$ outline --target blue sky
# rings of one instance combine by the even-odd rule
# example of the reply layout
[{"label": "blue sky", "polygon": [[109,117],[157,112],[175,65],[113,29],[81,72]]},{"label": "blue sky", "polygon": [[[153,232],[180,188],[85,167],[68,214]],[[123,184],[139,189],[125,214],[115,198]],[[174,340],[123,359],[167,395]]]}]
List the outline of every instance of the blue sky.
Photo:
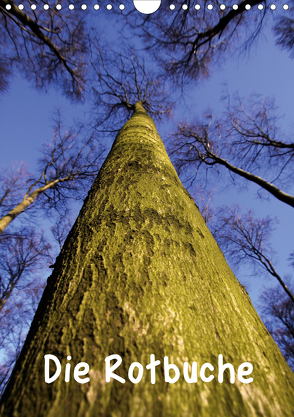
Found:
[{"label": "blue sky", "polygon": [[[186,100],[189,105],[189,110],[181,105],[175,112],[175,119],[192,119],[194,114],[200,115],[209,106],[217,112],[222,109],[220,101],[225,83],[231,95],[237,91],[243,96],[255,93],[267,96],[274,96],[281,113],[285,115],[284,122],[285,130],[291,133],[294,107],[293,108],[294,86],[293,80],[294,66],[294,60],[289,59],[288,53],[276,47],[269,26],[265,34],[251,50],[249,55],[234,55],[228,58],[221,68],[212,70],[212,76],[192,89],[186,95]],[[8,92],[0,96],[0,110],[1,142],[0,167],[8,167],[23,160],[33,172],[38,158],[38,148],[52,137],[52,116],[54,108],[58,107],[62,109],[66,122],[70,125],[73,118],[78,117],[82,118],[88,105],[73,105],[58,92],[54,88],[50,88],[47,93],[34,89],[21,75],[16,75]],[[257,215],[261,217],[267,215],[276,216],[279,221],[272,239],[273,245],[277,252],[276,265],[277,270],[283,275],[291,272],[287,259],[293,249],[294,223],[293,209],[271,197],[269,201],[257,199],[256,193],[258,186],[250,185],[247,191],[237,192],[237,188],[231,188],[224,193],[216,194],[213,202],[217,205],[239,203],[242,207],[254,209]],[[237,276],[244,282],[255,306],[260,291],[260,287],[265,284],[266,280],[255,281],[244,278],[248,271],[240,272]],[[159,132],[163,138],[167,136],[170,125],[158,125]],[[106,29],[111,24],[103,14],[101,18]],[[112,31],[112,41],[116,42],[116,37]],[[285,191],[294,193],[294,187]]]}]

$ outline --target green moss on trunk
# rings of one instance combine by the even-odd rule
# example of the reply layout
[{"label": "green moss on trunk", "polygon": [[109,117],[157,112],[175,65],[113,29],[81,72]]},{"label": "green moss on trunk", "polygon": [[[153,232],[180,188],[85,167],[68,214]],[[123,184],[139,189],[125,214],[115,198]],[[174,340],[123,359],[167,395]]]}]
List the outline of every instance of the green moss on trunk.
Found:
[{"label": "green moss on trunk", "polygon": [[[294,386],[293,374],[255,311],[245,290],[235,278],[188,192],[184,189],[168,156],[154,123],[139,103],[133,115],[120,131],[104,164],[65,243],[46,288],[26,342],[2,401],[1,416],[92,417],[183,417],[278,416],[294,416],[293,390]],[[224,354],[224,361],[232,363],[236,370],[241,363],[247,361],[253,363],[252,384],[230,383],[227,376],[222,384],[215,379],[208,384],[200,380],[198,367],[198,383],[187,384],[183,378],[183,363],[197,361],[199,366],[208,361],[217,369],[218,354]],[[153,386],[150,382],[150,372],[145,369],[142,381],[135,386],[127,378],[128,368],[132,362],[140,362],[145,367],[149,362],[151,353],[162,362],[156,371],[157,381]],[[64,369],[67,355],[71,355],[73,364],[84,361],[90,365],[90,382],[81,386],[72,377],[69,383],[64,383]],[[49,385],[44,382],[44,354],[55,354],[62,362],[62,374],[58,380]],[[105,382],[104,366],[106,356],[119,353],[124,362],[116,372],[128,381],[123,385],[117,381]],[[181,378],[174,384],[165,383],[162,370],[164,355],[181,369]]]}]

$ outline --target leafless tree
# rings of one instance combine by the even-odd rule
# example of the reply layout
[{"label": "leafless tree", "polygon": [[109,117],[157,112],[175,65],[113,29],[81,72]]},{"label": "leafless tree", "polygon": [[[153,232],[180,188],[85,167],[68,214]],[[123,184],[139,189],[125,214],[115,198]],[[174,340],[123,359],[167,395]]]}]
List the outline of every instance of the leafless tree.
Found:
[{"label": "leafless tree", "polygon": [[105,148],[98,143],[96,135],[93,133],[86,132],[86,138],[82,137],[83,127],[76,130],[68,130],[62,134],[61,120],[58,114],[53,140],[44,144],[42,148],[42,156],[39,161],[40,171],[39,175],[35,176],[27,175],[24,178],[24,168],[22,168],[10,178],[5,177],[4,181],[2,181],[2,195],[0,201],[2,207],[6,208],[0,220],[0,234],[4,231],[8,225],[22,213],[27,212],[33,204],[37,205],[49,213],[53,210],[58,210],[63,211],[67,209],[66,203],[70,199],[84,199],[85,195],[98,172]]},{"label": "leafless tree", "polygon": [[215,210],[214,216],[209,226],[213,234],[224,253],[234,265],[239,265],[243,263],[250,263],[254,268],[254,277],[264,272],[277,279],[285,292],[294,304],[294,296],[286,284],[285,281],[277,271],[273,264],[274,252],[270,243],[270,238],[274,227],[275,219],[268,217],[260,219],[256,218],[250,209],[247,213],[243,213],[240,207],[230,207],[226,206]]},{"label": "leafless tree", "polygon": [[[211,64],[222,59],[222,55],[228,51],[234,51],[239,48],[247,49],[260,33],[266,14],[268,4],[267,0],[252,0],[236,1],[234,7],[225,6],[217,0],[199,0],[196,5],[189,0],[184,3],[176,0],[172,2],[176,9],[170,11],[170,2],[161,4],[160,13],[146,16],[141,16],[130,13],[128,17],[132,27],[138,30],[138,34],[146,40],[146,48],[154,52],[154,56],[163,66],[168,76],[172,76],[175,81],[180,84],[189,80],[200,80],[209,76]],[[258,10],[257,5],[264,5],[263,10]]]},{"label": "leafless tree", "polygon": [[[67,212],[62,215],[59,216],[57,220],[50,229],[54,239],[57,242],[59,250],[61,250],[68,234],[70,231],[73,225],[76,216],[71,215],[70,217],[68,210]],[[53,268],[53,265],[48,266]]]},{"label": "leafless tree", "polygon": [[0,392],[4,389],[14,363],[21,348],[44,287],[44,275],[39,277],[38,271],[53,265],[54,253],[53,246],[43,232],[37,232],[37,220],[41,218],[42,211],[48,214],[56,213],[57,220],[52,228],[53,235],[61,248],[71,223],[68,200],[83,200],[88,190],[99,170],[105,149],[97,140],[97,135],[82,126],[63,132],[60,113],[58,112],[55,121],[55,129],[52,141],[44,144],[41,150],[42,156],[39,161],[40,173],[34,176],[28,172],[23,164],[15,169],[3,171],[0,177],[2,191],[0,201],[1,226],[0,243],[0,349],[1,357],[0,382]]},{"label": "leafless tree", "polygon": [[274,32],[276,36],[276,41],[279,46],[284,49],[290,51],[290,57],[293,58],[294,56],[294,52],[293,48],[294,44],[294,12],[293,8],[294,2],[291,0],[287,3],[290,7],[287,11],[287,15],[279,16],[276,21],[274,28]]},{"label": "leafless tree", "polygon": [[40,280],[35,276],[35,280],[28,282],[26,286],[20,290],[16,290],[13,296],[8,301],[0,313],[0,352],[1,356],[0,371],[0,397],[4,389],[8,380],[10,373],[24,343],[27,332],[28,331],[44,288],[44,282],[39,276]]},{"label": "leafless tree", "polygon": [[[192,180],[203,171],[208,170],[218,172],[220,167],[226,168],[233,178],[241,177],[258,185],[279,200],[294,208],[294,197],[282,190],[282,186],[290,185],[293,178],[294,143],[292,139],[280,132],[277,123],[278,122],[273,104],[267,100],[260,102],[253,98],[245,108],[243,101],[239,99],[235,105],[229,105],[226,114],[215,121],[211,113],[205,114],[205,121],[192,124],[182,123],[172,137],[172,142],[170,149],[175,161],[175,164],[180,172],[191,172]],[[264,176],[271,176],[270,180],[264,179]],[[248,106],[250,111],[245,110]]]},{"label": "leafless tree", "polygon": [[17,289],[20,290],[26,287],[28,279],[23,278],[29,276],[36,270],[36,265],[40,265],[47,262],[50,257],[49,253],[51,246],[46,240],[43,233],[37,234],[34,229],[25,227],[9,233],[2,233],[0,237],[0,294],[0,313],[10,297],[12,292]]},{"label": "leafless tree", "polygon": [[151,69],[149,62],[148,70],[143,58],[138,55],[131,47],[123,51],[116,52],[114,49],[109,53],[110,48],[106,45],[103,49],[94,41],[92,50],[93,58],[91,62],[95,75],[93,80],[94,108],[93,114],[95,118],[94,126],[97,130],[105,132],[117,132],[134,110],[135,103],[141,101],[148,114],[155,120],[160,120],[163,116],[170,117],[173,104],[165,90],[163,81],[154,68]]},{"label": "leafless tree", "polygon": [[[227,206],[216,209],[212,209],[208,218],[208,224],[213,234],[225,255],[231,264],[239,268],[241,266],[253,266],[253,271],[252,278],[256,279],[263,275],[267,277],[271,276],[278,280],[281,286],[272,288],[267,288],[261,295],[259,299],[259,306],[263,321],[282,352],[290,367],[294,370],[294,293],[289,278],[281,276],[274,265],[274,252],[271,246],[270,241],[271,233],[274,227],[275,219],[268,217],[260,219],[256,218],[250,209],[246,214],[238,206],[233,208]],[[201,205],[202,212],[206,213],[206,205]]]},{"label": "leafless tree", "polygon": [[67,201],[84,199],[89,188],[97,174],[103,157],[104,149],[99,143],[95,134],[85,131],[83,126],[63,132],[60,113],[57,113],[53,140],[43,145],[42,150],[42,156],[39,161],[40,173],[35,176],[31,175],[22,164],[17,168],[3,171],[0,177],[2,191],[0,201],[1,227],[0,242],[0,352],[1,356],[0,379],[0,394],[8,380],[11,370],[24,341],[27,332],[44,287],[44,271],[42,277],[38,271],[53,265],[54,251],[53,246],[43,232],[37,232],[37,221],[41,216],[42,211],[48,214],[55,212],[57,220],[52,228],[53,235],[61,248],[69,228],[68,223],[72,223]]},{"label": "leafless tree", "polygon": [[39,276],[41,270],[52,262],[50,254],[51,249],[51,245],[47,240],[43,232],[37,233],[33,227],[20,227],[18,228],[10,228],[10,232],[5,231],[0,237],[0,352],[1,356],[0,375],[0,395],[3,390],[7,382],[11,370],[21,348],[44,287],[44,282]]},{"label": "leafless tree", "polygon": [[1,227],[0,242],[0,352],[1,356],[0,377],[0,395],[5,387],[14,363],[22,346],[44,287],[44,276],[37,272],[54,265],[54,253],[53,246],[43,232],[37,232],[33,225],[40,216],[42,211],[49,213],[58,210],[57,220],[52,228],[53,235],[61,248],[69,228],[72,222],[67,201],[71,199],[77,200],[84,198],[99,169],[104,149],[96,140],[96,136],[83,131],[83,127],[75,131],[71,130],[62,133],[60,114],[57,115],[53,141],[45,144],[42,148],[42,156],[39,162],[40,174],[35,177],[30,174],[22,164],[16,169],[2,171],[1,182],[2,194],[0,200]]},{"label": "leafless tree", "polygon": [[[191,80],[198,81],[209,76],[213,64],[223,62],[229,53],[248,51],[261,33],[263,28],[269,23],[270,9],[271,3],[266,0],[245,0],[237,1],[231,5],[214,0],[199,0],[196,5],[192,1],[188,0],[184,3],[177,0],[173,1],[174,9],[170,11],[170,3],[161,4],[160,13],[146,16],[130,12],[128,15],[129,23],[146,42],[146,49],[153,51],[154,58],[161,64],[165,71],[165,76],[171,76],[176,83],[182,85]],[[283,48],[290,50],[290,56],[293,57],[294,34],[293,27],[293,8],[291,4],[286,16],[276,8],[274,15],[274,23],[271,25],[278,45]],[[293,5],[293,0],[289,2]]]},{"label": "leafless tree", "polygon": [[[260,298],[260,306],[262,313],[262,317],[269,331],[280,348],[291,369],[294,371],[294,302],[285,295],[281,288],[276,287],[274,288],[270,288],[264,291]],[[291,284],[289,284],[289,288],[291,288]]]},{"label": "leafless tree", "polygon": [[[85,13],[81,10],[70,10],[66,7],[59,11],[56,7],[59,2],[40,0],[36,6],[30,0],[21,2],[25,8],[21,9],[14,1],[0,0],[0,35],[1,41],[0,52],[1,56],[0,63],[0,73],[1,77],[0,90],[7,89],[9,78],[15,68],[22,72],[28,80],[33,80],[37,88],[45,88],[51,83],[61,86],[64,93],[71,98],[81,99],[85,86],[85,78],[87,67],[88,38],[85,23]],[[80,8],[82,1],[75,2],[76,9]]]}]

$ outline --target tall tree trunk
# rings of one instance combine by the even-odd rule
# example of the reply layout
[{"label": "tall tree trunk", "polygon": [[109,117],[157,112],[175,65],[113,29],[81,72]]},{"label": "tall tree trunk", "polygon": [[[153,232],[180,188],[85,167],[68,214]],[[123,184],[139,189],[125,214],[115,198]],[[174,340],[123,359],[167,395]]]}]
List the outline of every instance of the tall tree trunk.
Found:
[{"label": "tall tree trunk", "polygon": [[[133,115],[120,131],[72,229],[56,262],[54,271],[48,282],[25,344],[2,400],[1,416],[92,417],[148,417],[197,416],[205,417],[258,416],[289,417],[294,415],[293,389],[294,376],[273,340],[257,315],[245,290],[235,278],[188,192],[184,189],[170,161],[152,120],[138,102]],[[230,384],[228,368],[222,384],[218,380],[218,358],[220,354],[234,366],[236,373],[240,363],[249,362],[253,365],[253,382],[246,384],[237,380]],[[71,374],[70,382],[64,382],[65,363],[77,364],[82,361],[88,363],[90,382],[83,384],[76,382]],[[54,355],[63,363],[60,377],[50,385],[44,382],[44,357],[47,353]],[[105,357],[116,353],[122,357],[122,365],[113,372],[126,380],[125,385],[113,379],[108,383],[105,378]],[[180,368],[181,376],[175,384],[165,382],[163,368],[164,356]],[[128,369],[132,362],[139,362],[145,367],[142,381],[134,385],[128,378]],[[198,364],[198,383],[187,383],[183,377],[183,363],[189,362],[189,377],[193,360]],[[156,384],[150,382],[150,370],[145,369],[152,353],[161,363],[156,369]],[[212,363],[215,371],[206,370],[206,376],[215,375],[211,382],[203,382],[199,375],[200,367],[205,363]],[[68,354],[73,358],[67,362]]]}]

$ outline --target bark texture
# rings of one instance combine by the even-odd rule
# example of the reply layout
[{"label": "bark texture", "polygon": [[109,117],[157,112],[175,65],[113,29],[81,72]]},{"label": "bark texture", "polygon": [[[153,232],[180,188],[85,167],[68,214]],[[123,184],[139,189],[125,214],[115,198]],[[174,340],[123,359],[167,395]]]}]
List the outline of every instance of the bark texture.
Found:
[{"label": "bark texture", "polygon": [[[152,121],[139,103],[132,117],[121,130],[86,199],[80,214],[67,239],[45,290],[26,342],[2,400],[1,417],[39,416],[54,417],[205,417],[258,416],[289,417],[294,415],[293,389],[294,376],[276,345],[259,318],[246,291],[233,275],[192,199],[181,183]],[[232,363],[236,371],[241,363],[247,361],[253,364],[253,382],[249,384],[230,383],[226,370],[223,384],[217,381],[217,359],[219,354],[224,354],[224,361]],[[90,366],[90,383],[78,384],[72,377],[68,384],[63,380],[67,354],[72,356],[73,365],[85,360]],[[150,371],[145,369],[142,381],[135,385],[128,380],[128,369],[132,362],[140,362],[144,367],[150,362],[150,353],[162,362],[156,369],[156,384],[150,384]],[[49,385],[44,382],[44,354],[54,354],[62,363],[62,373],[58,380]],[[105,357],[115,353],[122,357],[123,363],[115,372],[127,381],[124,385],[117,381],[105,382]],[[179,367],[182,376],[175,384],[165,383],[163,372],[163,356]],[[198,363],[198,383],[188,384],[183,378],[183,365],[185,361]],[[209,361],[214,367],[214,380],[208,383],[199,379],[199,367]]]}]

